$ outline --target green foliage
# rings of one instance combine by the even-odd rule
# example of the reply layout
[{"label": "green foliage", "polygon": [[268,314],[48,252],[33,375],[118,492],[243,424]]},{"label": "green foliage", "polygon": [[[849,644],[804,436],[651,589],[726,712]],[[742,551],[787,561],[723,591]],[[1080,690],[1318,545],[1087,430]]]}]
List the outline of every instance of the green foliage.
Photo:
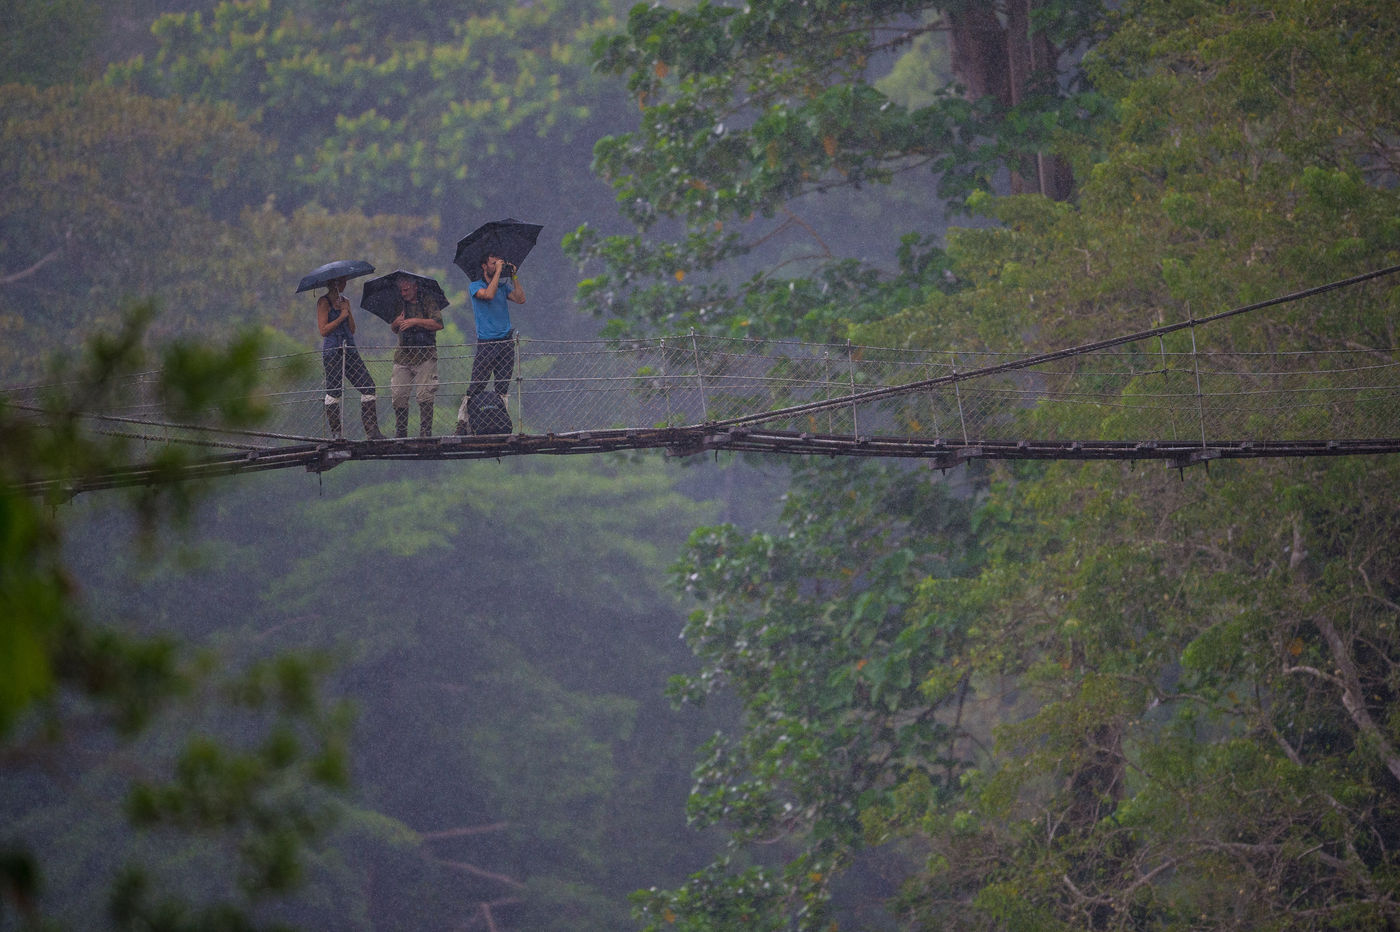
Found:
[{"label": "green foliage", "polygon": [[9,621],[0,631],[4,638],[3,673],[0,677],[0,728],[8,731],[17,713],[45,691],[53,677],[48,647],[64,620],[62,606],[68,587],[53,559],[52,527],[42,520],[42,513],[29,507],[26,499],[12,494],[0,498],[1,543],[3,547],[4,586],[0,590],[0,609]]},{"label": "green foliage", "polygon": [[[595,148],[594,170],[613,185],[622,214],[641,231],[636,235],[604,235],[588,224],[566,240],[566,249],[579,263],[600,262],[603,270],[580,286],[580,301],[595,313],[668,329],[689,326],[842,339],[844,325],[891,314],[891,288],[875,286],[878,265],[847,260],[814,227],[841,224],[840,216],[820,217],[819,195],[849,190],[873,223],[887,229],[896,200],[887,190],[898,176],[917,172],[918,224],[928,223],[930,200],[957,206],[969,192],[987,187],[995,173],[1048,146],[1055,135],[1081,123],[1089,101],[1049,89],[1045,74],[1028,77],[1022,101],[970,95],[947,73],[941,37],[966,13],[963,5],[915,0],[857,4],[843,2],[787,3],[774,0],[734,7],[705,3],[679,10],[660,5],[633,7],[624,33],[599,40],[593,51],[598,68],[624,77],[642,112],[638,131],[601,139]],[[1032,32],[1040,40],[1073,45],[1088,32],[1100,7],[1087,3],[1036,4]],[[934,88],[898,91],[901,74],[872,84],[893,50],[904,72],[941,72]],[[682,222],[685,234],[650,245],[647,232]],[[726,269],[765,268],[745,281]],[[896,93],[911,104],[901,107],[887,95]],[[1001,29],[994,15],[987,29]]]},{"label": "green foliage", "polygon": [[[359,488],[330,473],[326,498],[251,509],[231,498],[213,516],[256,510],[256,529],[226,521],[201,573],[182,560],[145,567],[111,528],[77,570],[64,523],[12,487],[40,476],[82,477],[126,451],[77,429],[83,394],[1,412],[0,719],[6,761],[53,752],[49,737],[80,716],[99,761],[60,788],[5,782],[10,839],[0,857],[0,903],[82,927],[103,911],[132,928],[251,928],[249,899],[266,919],[423,928],[467,902],[528,899],[513,916],[526,928],[620,927],[618,894],[665,871],[691,879],[636,894],[637,918],[650,929],[814,928],[883,923],[906,928],[1386,928],[1396,923],[1399,747],[1395,462],[1389,458],[1212,464],[1211,471],[1031,464],[939,484],[908,468],[804,467],[776,531],[701,528],[674,577],[696,606],[684,632],[699,664],[672,681],[672,698],[739,707],[744,721],[704,747],[689,815],[732,841],[708,866],[679,868],[670,828],[640,806],[666,778],[643,747],[683,760],[693,731],[641,703],[666,656],[647,637],[674,617],[669,599],[621,581],[663,572],[674,527],[709,520],[636,462],[554,470],[484,463],[454,474],[386,468]],[[975,5],[819,2],[637,7],[624,33],[594,46],[601,69],[631,82],[642,126],[594,150],[630,222],[675,241],[609,236],[595,223],[570,238],[574,257],[604,265],[581,292],[589,308],[632,324],[933,347],[1052,348],[1202,314],[1386,265],[1400,258],[1394,166],[1396,20],[1379,1],[1128,3],[1101,35],[1096,3],[1034,4],[1029,26],[1063,48],[1094,38],[1085,66],[1099,93],[1035,91],[1015,106],[955,92],[934,25]],[[431,203],[482,204],[490,186],[569,199],[578,166],[544,166],[547,140],[591,133],[605,121],[607,76],[585,79],[581,50],[608,22],[601,6],[481,3],[459,20],[437,22],[433,4],[265,2],[161,19],[153,55],[111,73],[167,100],[101,87],[35,87],[72,76],[13,61],[27,84],[0,87],[6,199],[0,207],[0,306],[11,372],[38,372],[31,352],[95,330],[107,336],[63,372],[97,397],[143,341],[114,311],[116,295],[138,286],[163,296],[156,334],[255,321],[306,339],[311,302],[289,294],[298,275],[336,255],[423,259],[438,250]],[[1397,296],[1385,283],[1238,318],[1215,331],[1221,349],[1353,349],[1389,366]],[[193,347],[168,356],[170,409],[252,418],[241,342],[230,360]],[[894,226],[899,191],[921,209],[949,198],[987,222],[884,255],[851,232],[861,218]],[[1075,202],[990,195],[992,177],[1041,150],[1070,155],[1080,184]],[[1048,403],[1016,414],[1028,429],[1118,437],[1124,412]],[[267,659],[284,647],[326,649],[347,662],[335,684],[363,702],[357,728],[320,704],[316,663]],[[133,761],[147,766],[130,805],[152,828],[131,840],[98,801],[127,798]],[[351,774],[375,774],[328,845],[329,802]],[[73,593],[130,587],[143,601],[139,618],[121,618],[114,597],[79,606]],[[880,917],[860,881],[875,869],[905,883]],[[149,539],[181,495],[135,497]],[[301,878],[306,904],[283,912],[278,891]],[[48,888],[75,891],[72,912],[53,918]],[[859,195],[807,214],[804,202],[829,190]],[[375,910],[370,881],[395,891],[392,917]],[[170,631],[208,642],[193,659]],[[1303,428],[1337,418],[1320,405]]]},{"label": "green foliage", "polygon": [[534,190],[570,191],[568,166],[543,163],[537,156],[542,140],[587,134],[605,105],[600,81],[590,76],[584,50],[611,21],[607,4],[544,0],[530,4],[475,2],[446,16],[439,6],[359,3],[350,7],[311,0],[222,1],[210,12],[169,13],[152,27],[158,44],[156,53],[113,68],[108,80],[159,95],[228,103],[269,138],[277,140],[285,168],[276,189],[295,203],[354,204],[371,211],[431,215],[447,200],[480,209],[486,190],[504,184],[519,196]]},{"label": "green foliage", "polygon": [[81,78],[92,65],[91,55],[99,24],[99,6],[91,0],[10,0],[0,11],[0,84],[21,83],[43,86],[64,83]]},{"label": "green foliage", "polygon": [[[611,928],[627,926],[626,894],[640,886],[680,878],[697,841],[683,832],[684,768],[706,725],[676,719],[659,700],[665,671],[685,661],[674,635],[680,613],[659,582],[685,528],[711,518],[714,510],[674,493],[674,478],[649,457],[631,463],[565,458],[534,465],[518,461],[405,468],[403,463],[325,475],[323,495],[307,495],[306,479],[259,477],[257,507],[248,514],[246,493],[233,494],[201,526],[202,559],[191,566],[133,567],[86,554],[92,585],[120,589],[128,574],[144,578],[135,590],[150,617],[182,620],[181,597],[193,590],[210,606],[195,630],[214,647],[238,658],[296,649],[335,657],[337,692],[356,704],[356,720],[337,759],[353,768],[348,811],[300,865],[306,881],[281,915],[315,928],[349,917],[384,928],[423,928],[497,901],[496,921],[502,928]],[[231,762],[261,774],[288,743],[247,744]],[[269,702],[297,685],[266,672],[248,683],[248,696]]]},{"label": "green foliage", "polygon": [[[462,919],[462,901],[501,905],[496,918],[531,928],[621,928],[628,890],[682,874],[680,859],[696,843],[679,832],[684,788],[672,770],[696,744],[695,729],[648,704],[675,658],[673,601],[637,579],[659,579],[683,528],[711,515],[673,492],[674,477],[638,466],[489,475],[484,463],[466,483],[425,484],[396,467],[381,483],[337,499],[338,473],[325,483],[331,502],[220,497],[194,516],[200,535],[161,549],[167,517],[188,518],[203,490],[160,483],[133,495],[137,518],[82,500],[79,535],[21,495],[3,497],[1,607],[20,606],[0,628],[4,785],[0,901],[27,921],[138,928],[428,927]],[[300,275],[334,257],[431,272],[440,258],[437,209],[471,210],[502,196],[548,207],[575,200],[590,178],[561,149],[588,143],[613,109],[583,51],[609,20],[611,4],[479,3],[445,17],[435,4],[230,3],[158,20],[147,58],[115,66],[106,85],[40,86],[76,78],[76,57],[0,90],[6,199],[0,209],[0,323],[8,347],[0,366],[12,382],[43,377],[42,354],[95,335],[93,359],[66,357],[65,382],[160,365],[171,380],[156,390],[171,418],[255,424],[247,364],[270,346],[292,355],[310,338],[314,296],[291,294]],[[133,452],[84,431],[79,414],[107,394],[52,399],[46,412],[3,412],[0,427],[37,458],[13,457],[15,481],[80,479]],[[320,698],[326,681],[364,704],[356,727]],[[117,304],[135,291],[155,296],[139,328],[126,329]],[[464,513],[510,530],[504,552],[484,546]],[[90,725],[76,745],[48,745],[75,716]],[[63,786],[18,765],[32,760],[64,772]],[[191,340],[165,353],[150,350],[176,333]],[[125,29],[151,4],[120,10]],[[253,324],[264,342],[227,335]],[[315,650],[337,654],[335,673]]]},{"label": "green foliage", "polygon": [[[820,927],[800,909],[791,872],[746,873],[752,843],[771,840],[789,801],[801,815],[792,848],[838,870],[859,869],[869,846],[908,843],[921,860],[902,864],[904,888],[886,904],[888,922],[901,928],[1152,929],[1252,927],[1286,929],[1385,928],[1397,922],[1395,837],[1400,757],[1395,711],[1400,565],[1393,556],[1395,459],[1229,463],[1184,473],[1101,465],[1035,465],[995,471],[970,505],[965,532],[951,541],[925,528],[882,539],[875,521],[890,494],[883,484],[805,477],[787,503],[785,533],[747,537],[727,529],[699,531],[683,580],[700,601],[687,633],[704,666],[675,687],[685,697],[732,689],[745,709],[744,732],[713,741],[691,802],[696,817],[729,829],[733,849],[678,890],[638,895],[650,928],[699,927],[738,904],[774,927]],[[857,338],[930,347],[1059,348],[1237,306],[1397,263],[1393,145],[1359,129],[1394,124],[1397,100],[1377,78],[1397,41],[1395,22],[1375,3],[1212,3],[1130,3],[1085,64],[1115,109],[1094,140],[1070,144],[1081,185],[1076,202],[974,194],[967,206],[993,223],[949,232],[945,257],[958,288],[926,291],[896,312],[860,323]],[[1383,366],[1394,353],[1394,286],[1385,283],[1241,317],[1196,338],[1215,350],[1356,350]],[[821,700],[840,710],[892,694],[904,715],[928,715],[947,729],[936,759],[921,736],[888,731],[879,760],[937,760],[940,766],[889,770],[878,794],[825,738],[842,734]],[[1043,404],[1020,415],[1034,435],[1112,436],[1122,422],[1117,406]],[[856,592],[832,585],[831,573],[878,543],[884,559],[862,562]],[[845,680],[825,666],[860,657],[862,632],[881,648]],[[947,573],[919,561],[947,541]],[[865,905],[836,898],[822,918]],[[915,555],[907,573],[888,573],[904,550]],[[1255,426],[1269,437],[1282,425],[1262,416]],[[1327,408],[1306,429],[1339,419]]]},{"label": "green foliage", "polygon": [[[166,692],[171,657],[169,646],[158,642],[131,643],[85,626],[72,614],[73,583],[64,568],[61,549],[62,527],[23,486],[42,480],[58,489],[127,459],[127,442],[122,438],[97,435],[81,429],[84,411],[124,389],[122,376],[146,364],[141,342],[152,311],[149,306],[130,309],[126,327],[114,337],[92,341],[82,359],[55,362],[65,381],[45,396],[38,411],[0,406],[3,430],[10,439],[0,463],[5,488],[0,503],[3,555],[0,602],[5,607],[3,689],[0,693],[0,737],[36,701],[49,695],[58,679],[70,676],[108,697],[122,730],[129,731],[143,724],[149,704]],[[174,344],[163,352],[166,363],[196,354],[202,363],[195,369],[170,364],[155,388],[156,399],[181,418],[212,411],[255,418],[252,354],[258,344],[244,337],[223,352]],[[163,498],[150,489],[133,499],[144,526],[151,527],[165,514],[178,515],[188,501],[182,488]],[[173,471],[180,463],[172,458],[167,462]]]},{"label": "green foliage", "polygon": [[640,890],[633,898],[646,930],[678,929],[687,932],[717,932],[737,928],[777,931],[792,927],[785,916],[789,907],[806,912],[804,901],[820,903],[824,898],[822,873],[813,870],[805,877],[794,871],[790,879],[763,868],[750,866],[736,872],[727,861],[720,861],[693,875],[686,886],[676,891]]},{"label": "green foliage", "polygon": [[[909,233],[903,238],[894,274],[885,274],[852,259],[825,264],[810,276],[793,278],[761,271],[734,288],[715,279],[703,284],[684,285],[688,269],[703,270],[740,255],[749,248],[719,231],[694,233],[682,243],[647,244],[639,238],[601,236],[587,225],[565,236],[565,250],[578,257],[591,251],[619,274],[606,273],[580,282],[578,297],[598,314],[611,316],[605,334],[621,337],[640,320],[670,333],[692,329],[758,339],[844,340],[859,324],[884,319],[913,299],[950,288],[945,257],[927,238]],[[631,284],[649,278],[658,279],[649,285]]]},{"label": "green foliage", "polygon": [[[38,89],[21,85],[0,86],[0,151],[4,152],[0,180],[17,195],[0,204],[0,308],[7,337],[0,366],[12,379],[37,377],[46,354],[75,345],[75,338],[112,331],[120,326],[119,301],[138,289],[160,303],[147,328],[152,340],[205,335],[221,340],[236,325],[266,323],[305,340],[314,335],[314,300],[293,294],[299,277],[335,256],[371,256],[379,264],[418,265],[418,257],[437,253],[435,220],[304,208],[286,216],[261,194],[267,144],[220,106],[156,100],[102,86]],[[185,363],[196,366],[199,349],[187,343]]]},{"label": "green foliage", "polygon": [[[788,534],[741,536],[734,527],[701,528],[692,535],[688,553],[674,571],[676,583],[700,603],[685,627],[685,638],[702,663],[699,672],[672,681],[673,698],[699,703],[718,691],[732,692],[743,706],[743,734],[715,736],[696,772],[689,813],[699,827],[722,825],[730,832],[735,853],[692,877],[679,891],[639,898],[649,928],[663,928],[664,915],[679,917],[680,928],[724,928],[726,919],[747,915],[759,928],[825,928],[832,873],[850,862],[872,814],[890,806],[889,792],[902,781],[920,776],[941,786],[953,772],[958,731],[938,712],[957,705],[956,689],[930,702],[920,684],[947,662],[967,633],[961,620],[909,595],[920,583],[964,572],[970,507],[925,476],[905,469],[871,467],[848,472],[810,468],[799,472],[799,489],[783,508]],[[737,854],[747,843],[782,841],[790,855],[782,870],[747,868]]]},{"label": "green foliage", "polygon": [[[757,213],[766,215],[807,189],[887,181],[898,163],[909,159],[945,175],[943,193],[965,192],[1009,150],[964,143],[979,136],[997,138],[990,126],[1016,118],[1021,111],[998,111],[991,101],[964,102],[947,82],[930,106],[912,110],[899,107],[865,81],[868,66],[893,33],[895,47],[940,27],[935,17],[956,5],[914,0],[873,3],[815,2],[800,7],[778,2],[752,3],[742,8],[705,4],[683,11],[637,5],[629,16],[626,33],[600,41],[593,52],[601,69],[624,75],[642,107],[643,127],[638,135],[602,141],[598,149],[599,168],[619,186],[619,201],[630,218],[645,227],[657,216],[685,216],[697,225]],[[1095,5],[1062,4],[1043,9],[1037,30],[1058,32]]]},{"label": "green foliage", "polygon": [[232,705],[258,712],[269,709],[276,716],[264,735],[250,748],[234,748],[203,734],[190,739],[174,762],[172,780],[162,785],[137,781],[127,799],[127,813],[133,824],[141,828],[162,827],[219,832],[233,837],[240,864],[239,887],[251,896],[288,892],[304,883],[303,844],[329,830],[337,813],[328,794],[307,793],[305,788],[343,792],[349,782],[345,751],[349,725],[344,710],[321,713],[318,692],[323,664],[285,654],[269,662],[255,665],[223,688]]},{"label": "green foliage", "polygon": [[895,104],[908,110],[919,110],[936,104],[952,71],[948,46],[932,34],[923,34],[912,40],[909,53],[901,55],[888,74],[876,82],[876,88]]},{"label": "green foliage", "polygon": [[[37,853],[71,827],[50,823],[51,809],[23,805],[24,794],[4,794],[7,823],[0,914],[14,913],[37,927],[49,916],[89,926],[98,914],[82,909],[110,882],[111,916],[122,928],[256,928],[248,913],[250,903],[294,888],[300,882],[305,847],[326,831],[334,811],[333,795],[346,787],[344,713],[321,710],[320,669],[304,660],[283,656],[239,673],[189,650],[170,633],[140,633],[128,625],[105,625],[95,618],[69,561],[71,527],[45,498],[25,488],[35,480],[78,481],[128,460],[124,441],[85,430],[82,419],[89,406],[123,390],[129,375],[150,365],[142,348],[151,307],[129,309],[125,326],[114,336],[93,340],[80,358],[60,365],[62,377],[35,408],[0,406],[0,429],[10,441],[0,452],[0,641],[7,645],[0,663],[0,755],[16,787],[36,788],[60,771],[65,781],[82,780],[81,797],[95,791],[109,803],[124,798],[132,824],[162,838],[141,856],[109,835],[100,857],[81,872],[84,897],[60,904],[47,898],[49,877],[67,869],[63,857]],[[161,379],[151,387],[156,404],[170,417],[228,419],[230,423],[256,424],[256,339],[240,336],[222,350],[173,343],[160,351]],[[159,478],[132,499],[133,513],[148,548],[165,519],[187,517],[192,489],[166,496],[166,480]],[[152,902],[150,878],[171,868],[152,863],[163,858],[183,862],[193,851],[208,862],[204,882]],[[123,771],[122,757],[142,759],[141,777]],[[198,886],[218,905],[196,904],[186,897]],[[239,885],[219,891],[216,878],[236,878]]]}]

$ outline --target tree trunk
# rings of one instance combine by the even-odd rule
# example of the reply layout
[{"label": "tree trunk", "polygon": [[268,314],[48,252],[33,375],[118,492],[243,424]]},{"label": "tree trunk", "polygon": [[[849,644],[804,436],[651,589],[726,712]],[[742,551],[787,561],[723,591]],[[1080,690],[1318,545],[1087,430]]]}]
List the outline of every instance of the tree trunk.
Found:
[{"label": "tree trunk", "polygon": [[966,88],[969,98],[992,96],[1009,107],[1010,103],[1009,71],[1007,65],[1006,32],[993,8],[980,6],[949,14],[951,49],[951,62],[954,73]]},{"label": "tree trunk", "polygon": [[[970,98],[992,97],[1005,108],[1018,106],[1039,83],[1055,81],[1060,50],[1042,33],[1032,33],[1030,14],[1038,0],[1007,0],[1002,17],[995,6],[989,3],[948,13],[952,68]],[[1073,177],[1067,163],[1057,155],[1036,152],[1023,154],[1011,168],[1010,193],[1038,193],[1056,200],[1067,200],[1073,191]]]}]

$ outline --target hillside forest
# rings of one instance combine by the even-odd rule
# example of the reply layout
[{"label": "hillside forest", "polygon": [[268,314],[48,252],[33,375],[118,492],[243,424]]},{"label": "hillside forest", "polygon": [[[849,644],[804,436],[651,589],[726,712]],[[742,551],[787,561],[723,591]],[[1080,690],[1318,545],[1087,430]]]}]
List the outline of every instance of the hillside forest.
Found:
[{"label": "hillside forest", "polygon": [[[82,415],[127,372],[159,372],[153,389],[169,416],[258,425],[261,357],[316,348],[315,295],[293,293],[301,275],[336,258],[435,276],[450,298],[443,341],[472,342],[467,278],[451,264],[453,243],[480,222],[510,215],[543,225],[516,325],[529,335],[564,340],[702,333],[922,350],[1049,351],[1205,315],[1400,264],[1400,24],[1381,0],[768,0],[637,4],[611,0],[9,0],[0,11],[0,364],[5,387],[43,386],[41,406],[0,406],[0,929],[969,930],[1392,930],[1400,927],[1400,462],[1392,455],[1226,460],[1173,470],[1159,464],[973,460],[944,473],[915,462],[852,458],[622,455],[348,464],[325,474],[264,473],[66,497],[19,490],[35,478],[80,478],[160,450],[86,428]],[[1232,319],[1212,337],[1243,358],[1333,350],[1381,370],[1396,364],[1400,288],[1393,278]],[[1098,407],[1030,404],[1012,414],[1028,436],[1100,437],[1116,417],[1112,400]],[[1333,415],[1320,407],[1309,423],[1325,440]]]}]

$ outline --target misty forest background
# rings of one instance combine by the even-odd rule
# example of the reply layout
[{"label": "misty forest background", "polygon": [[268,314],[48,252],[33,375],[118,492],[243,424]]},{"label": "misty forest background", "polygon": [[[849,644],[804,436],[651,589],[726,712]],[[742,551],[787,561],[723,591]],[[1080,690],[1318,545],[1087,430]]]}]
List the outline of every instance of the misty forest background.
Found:
[{"label": "misty forest background", "polygon": [[[527,336],[572,339],[690,331],[930,349],[1048,350],[1197,316],[1400,263],[1400,25],[1382,0],[871,1],[760,0],[741,6],[497,0],[8,0],[0,11],[0,368],[6,385],[49,384],[43,412],[0,409],[0,929],[1400,929],[1400,575],[1395,456],[1241,461],[1188,470],[1073,463],[970,464],[945,475],[909,463],[637,456],[346,466],[320,476],[269,474],[47,501],[13,489],[33,477],[79,477],[140,450],[78,428],[78,413],[125,371],[161,366],[167,411],[256,425],[256,357],[315,346],[314,296],[291,294],[303,273],[336,258],[435,275],[451,298],[446,343],[470,338],[466,277],[449,264],[454,241],[483,221],[512,215],[546,227],[522,274],[530,296],[516,323]],[[1393,365],[1400,292],[1387,281],[1229,321],[1225,348],[1347,351]],[[1096,436],[1098,415],[1044,405],[1016,412],[1028,435]],[[388,344],[388,332],[360,313],[360,342]]]}]

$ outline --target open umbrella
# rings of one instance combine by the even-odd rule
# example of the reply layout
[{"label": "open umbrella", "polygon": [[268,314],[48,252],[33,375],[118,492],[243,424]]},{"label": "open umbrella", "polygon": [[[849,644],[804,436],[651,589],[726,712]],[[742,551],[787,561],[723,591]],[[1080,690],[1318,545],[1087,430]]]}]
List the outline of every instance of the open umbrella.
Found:
[{"label": "open umbrella", "polygon": [[449,305],[441,286],[435,279],[402,270],[396,270],[390,274],[366,281],[359,306],[390,324],[399,314],[398,278],[404,277],[417,281],[420,295],[425,294],[432,295],[438,299],[440,309]]},{"label": "open umbrella", "polygon": [[362,260],[337,260],[321,266],[302,278],[295,293],[299,293],[323,286],[337,278],[351,278],[365,275],[376,271],[372,265]]},{"label": "open umbrella", "polygon": [[496,255],[518,268],[534,246],[542,226],[508,218],[483,224],[458,242],[453,262],[473,280],[481,274],[481,264],[489,255]]}]

